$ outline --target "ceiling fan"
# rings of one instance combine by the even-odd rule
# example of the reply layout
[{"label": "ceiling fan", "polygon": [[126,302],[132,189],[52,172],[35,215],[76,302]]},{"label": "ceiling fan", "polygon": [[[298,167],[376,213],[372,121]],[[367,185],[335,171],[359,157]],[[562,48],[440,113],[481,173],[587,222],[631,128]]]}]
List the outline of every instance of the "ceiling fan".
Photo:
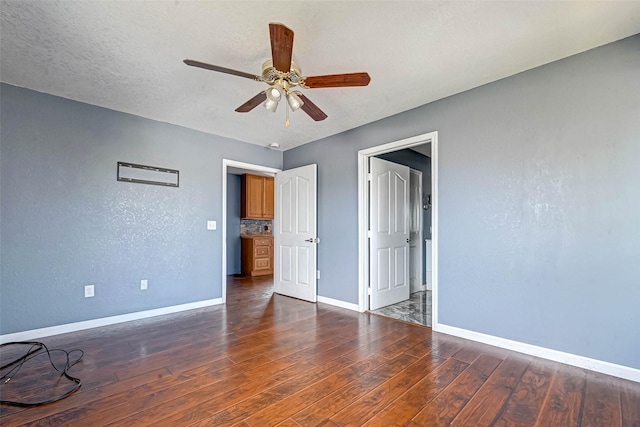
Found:
[{"label": "ceiling fan", "polygon": [[[269,23],[272,59],[265,62],[262,67],[262,75],[257,75],[189,59],[183,60],[186,65],[192,66],[251,79],[257,81],[266,83],[270,86],[237,108],[236,112],[249,112],[262,103],[268,110],[275,112],[280,100],[285,98],[289,107],[292,111],[301,109],[315,121],[320,121],[327,118],[326,114],[299,91],[292,89],[298,87],[309,89],[314,88],[347,87],[354,86],[368,86],[371,77],[365,72],[304,77],[302,74],[301,69],[292,59],[292,55],[294,32],[283,24],[277,23]],[[285,125],[289,126],[288,111]]]}]

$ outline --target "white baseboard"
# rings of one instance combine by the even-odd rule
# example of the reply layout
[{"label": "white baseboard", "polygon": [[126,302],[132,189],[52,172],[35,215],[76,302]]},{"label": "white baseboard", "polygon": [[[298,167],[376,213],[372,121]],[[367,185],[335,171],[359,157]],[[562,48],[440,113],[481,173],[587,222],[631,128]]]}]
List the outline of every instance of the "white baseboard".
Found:
[{"label": "white baseboard", "polygon": [[166,307],[119,315],[96,319],[31,330],[3,335],[0,335],[0,344],[9,342],[22,341],[27,341],[39,338],[66,333],[131,321],[189,310],[199,308],[221,304],[223,303],[222,298],[216,298],[207,300]]},{"label": "white baseboard", "polygon": [[359,312],[359,308],[358,304],[348,303],[343,301],[317,295],[317,301],[323,303],[335,306],[354,311]]},{"label": "white baseboard", "polygon": [[633,368],[608,362],[546,348],[468,330],[441,324],[436,324],[433,328],[434,331],[443,333],[479,342],[546,359],[617,377],[637,382],[640,382],[640,369]]}]

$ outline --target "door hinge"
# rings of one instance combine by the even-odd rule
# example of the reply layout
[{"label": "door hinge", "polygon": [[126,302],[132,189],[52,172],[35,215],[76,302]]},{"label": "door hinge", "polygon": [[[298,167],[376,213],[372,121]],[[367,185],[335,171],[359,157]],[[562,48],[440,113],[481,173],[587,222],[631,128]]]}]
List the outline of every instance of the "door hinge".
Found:
[{"label": "door hinge", "polygon": [[368,295],[372,295],[372,289],[370,286],[368,289]]},{"label": "door hinge", "polygon": [[369,230],[367,232],[367,238],[372,238],[372,232],[373,231]]},{"label": "door hinge", "polygon": [[367,173],[367,181],[372,181],[372,175],[371,173]]}]

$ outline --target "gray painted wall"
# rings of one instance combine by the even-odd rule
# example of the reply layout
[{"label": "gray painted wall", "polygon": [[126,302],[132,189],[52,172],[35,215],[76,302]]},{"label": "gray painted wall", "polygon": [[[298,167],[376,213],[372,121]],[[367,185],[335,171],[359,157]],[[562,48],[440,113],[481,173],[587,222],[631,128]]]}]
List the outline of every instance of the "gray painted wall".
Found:
[{"label": "gray painted wall", "polygon": [[444,324],[640,369],[640,146],[640,36],[634,36],[353,130],[284,152],[285,169],[317,162],[319,183],[319,268],[323,273],[317,289],[320,295],[356,304],[358,293],[357,196],[357,150],[436,130],[439,134],[439,321]]},{"label": "gray painted wall", "polygon": [[[206,220],[222,220],[222,159],[226,158],[278,168],[282,167],[282,153],[253,145],[131,115],[2,84],[1,122],[0,265],[0,333],[4,334],[221,297],[221,231],[206,231]],[[180,188],[169,188],[116,181],[116,161],[125,161],[180,170]],[[84,284],[94,284],[96,297],[87,299],[83,297]],[[139,285],[141,278],[149,279],[149,289],[141,292]]]},{"label": "gray painted wall", "polygon": [[227,174],[227,233],[226,237],[227,251],[227,275],[238,274],[241,272],[241,250],[240,227],[241,221],[240,217],[241,203],[241,175]]}]

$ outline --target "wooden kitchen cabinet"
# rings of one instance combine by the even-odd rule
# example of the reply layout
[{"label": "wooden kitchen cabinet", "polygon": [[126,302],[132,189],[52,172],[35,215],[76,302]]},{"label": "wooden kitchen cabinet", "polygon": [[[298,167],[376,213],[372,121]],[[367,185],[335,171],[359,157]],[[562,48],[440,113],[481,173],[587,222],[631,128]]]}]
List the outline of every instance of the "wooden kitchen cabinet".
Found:
[{"label": "wooden kitchen cabinet", "polygon": [[274,177],[265,177],[264,188],[263,213],[263,218],[268,219],[274,219],[274,212],[275,214],[274,205],[275,197],[274,192],[275,188],[274,183]]},{"label": "wooden kitchen cabinet", "polygon": [[255,276],[273,274],[273,236],[264,235],[266,236],[241,236],[241,271],[243,275],[250,276]]},{"label": "wooden kitchen cabinet", "polygon": [[274,178],[248,174],[244,174],[241,180],[241,218],[246,219],[274,219]]}]

